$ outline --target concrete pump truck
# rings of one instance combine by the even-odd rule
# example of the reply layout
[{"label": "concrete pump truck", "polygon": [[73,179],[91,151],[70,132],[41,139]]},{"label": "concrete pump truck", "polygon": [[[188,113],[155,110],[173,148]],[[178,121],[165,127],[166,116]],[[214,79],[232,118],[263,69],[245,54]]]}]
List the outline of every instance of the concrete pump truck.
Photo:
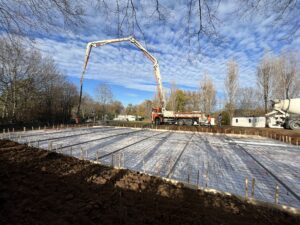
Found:
[{"label": "concrete pump truck", "polygon": [[[109,44],[121,42],[127,42],[131,43],[141,50],[146,57],[153,63],[154,73],[157,85],[157,92],[159,100],[159,106],[152,109],[152,122],[157,125],[166,123],[168,124],[189,125],[200,124],[204,123],[206,118],[204,113],[198,112],[178,112],[170,111],[166,110],[166,104],[160,72],[159,65],[157,59],[144,48],[134,37],[130,36],[131,37],[113,39],[91,42],[88,43],[86,49],[84,64],[80,82],[80,91],[79,102],[77,112],[78,117],[80,113],[80,109],[82,94],[83,79],[85,74],[91,51],[92,47],[98,47],[103,46]],[[212,126],[214,122],[212,119]]]}]

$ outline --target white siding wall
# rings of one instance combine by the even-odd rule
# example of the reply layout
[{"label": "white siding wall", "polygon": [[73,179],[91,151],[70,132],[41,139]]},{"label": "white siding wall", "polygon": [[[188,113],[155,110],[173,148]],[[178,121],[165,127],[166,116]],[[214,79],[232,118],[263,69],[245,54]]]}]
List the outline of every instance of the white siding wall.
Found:
[{"label": "white siding wall", "polygon": [[231,125],[233,126],[242,127],[265,127],[266,122],[266,118],[264,117],[234,117],[233,116]]}]

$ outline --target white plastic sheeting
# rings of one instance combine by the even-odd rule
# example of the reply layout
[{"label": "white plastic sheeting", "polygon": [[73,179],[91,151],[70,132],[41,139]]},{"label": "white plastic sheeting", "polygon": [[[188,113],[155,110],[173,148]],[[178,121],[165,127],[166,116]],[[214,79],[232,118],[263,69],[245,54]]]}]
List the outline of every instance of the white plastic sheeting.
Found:
[{"label": "white plastic sheeting", "polygon": [[[160,131],[156,130],[110,127],[94,127],[89,128],[54,130],[44,130],[8,133],[2,136],[21,143],[27,143],[34,146],[63,153],[69,155],[90,160],[97,160],[102,164],[120,166],[138,171],[144,171],[151,174],[175,179],[196,184],[202,187],[207,187],[240,195],[245,197],[245,179],[248,178],[248,196],[251,197],[252,187],[252,179],[255,178],[254,198],[274,203],[275,189],[277,184],[279,188],[279,203],[300,208],[300,202],[297,198],[300,194],[300,147],[286,144],[274,140],[258,137],[238,137],[203,133]],[[278,179],[284,184],[279,184]],[[294,194],[288,190],[292,190]]]}]

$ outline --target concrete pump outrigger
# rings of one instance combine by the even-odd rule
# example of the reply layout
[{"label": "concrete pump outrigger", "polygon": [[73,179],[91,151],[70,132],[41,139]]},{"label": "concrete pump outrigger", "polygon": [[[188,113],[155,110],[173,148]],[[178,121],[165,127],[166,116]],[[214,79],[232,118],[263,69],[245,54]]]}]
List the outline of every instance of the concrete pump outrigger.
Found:
[{"label": "concrete pump outrigger", "polygon": [[201,124],[205,119],[205,115],[200,112],[182,112],[166,111],[166,104],[160,72],[159,65],[157,59],[144,48],[134,37],[130,36],[131,37],[113,39],[100,41],[90,42],[87,44],[83,69],[81,76],[80,85],[80,91],[79,102],[77,112],[78,118],[80,114],[80,110],[82,95],[83,80],[86,70],[92,47],[99,47],[108,44],[116,43],[121,42],[130,42],[143,52],[146,57],[153,63],[154,73],[156,79],[157,85],[157,89],[159,101],[159,107],[153,108],[152,111],[152,122],[156,124],[161,124],[165,123],[182,125],[187,124],[185,125]]}]

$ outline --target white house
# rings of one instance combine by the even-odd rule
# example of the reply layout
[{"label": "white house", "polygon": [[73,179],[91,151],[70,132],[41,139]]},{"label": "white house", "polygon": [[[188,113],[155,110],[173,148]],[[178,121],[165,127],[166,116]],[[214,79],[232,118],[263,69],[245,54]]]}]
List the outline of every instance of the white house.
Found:
[{"label": "white house", "polygon": [[119,116],[115,118],[112,120],[121,121],[136,121],[136,116],[132,115],[117,115]]},{"label": "white house", "polygon": [[266,118],[264,117],[233,117],[231,123],[232,126],[239,127],[265,127],[266,123]]}]

